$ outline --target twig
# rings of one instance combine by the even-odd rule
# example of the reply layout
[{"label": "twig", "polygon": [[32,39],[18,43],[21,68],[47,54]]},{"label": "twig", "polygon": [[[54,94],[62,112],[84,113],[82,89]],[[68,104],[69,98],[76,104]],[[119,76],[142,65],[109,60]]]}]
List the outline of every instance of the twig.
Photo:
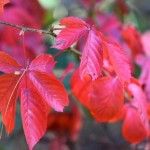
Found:
[{"label": "twig", "polygon": [[[45,30],[37,29],[33,28],[25,27],[18,25],[8,22],[7,22],[0,20],[0,24],[1,24],[13,27],[21,30],[20,34],[22,34],[23,31],[23,33],[27,31],[28,32],[36,32],[40,34],[47,34],[52,36],[54,37],[58,36],[54,33],[53,34],[53,30],[55,30],[55,28],[51,28],[50,30]],[[74,48],[70,47],[66,49],[70,51],[71,51],[80,56],[82,55],[79,51]]]},{"label": "twig", "polygon": [[48,34],[53,36],[54,37],[58,36],[54,33],[53,32],[53,31],[48,30],[44,30],[32,28],[26,27],[21,26],[7,22],[1,21],[0,19],[0,24],[2,24],[13,27],[19,29],[24,32],[28,31],[29,32],[36,32],[40,34]]}]

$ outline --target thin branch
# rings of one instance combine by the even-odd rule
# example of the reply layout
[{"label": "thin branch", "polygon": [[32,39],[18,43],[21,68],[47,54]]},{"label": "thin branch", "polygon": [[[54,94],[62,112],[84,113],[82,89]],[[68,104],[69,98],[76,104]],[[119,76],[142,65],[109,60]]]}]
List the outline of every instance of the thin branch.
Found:
[{"label": "thin branch", "polygon": [[[54,29],[56,28],[53,29],[53,28],[49,30],[45,30],[37,29],[33,28],[25,27],[18,25],[8,22],[7,22],[0,20],[0,24],[1,24],[13,27],[18,29],[21,30],[20,34],[22,34],[27,31],[28,32],[36,32],[40,34],[47,34],[52,36],[54,37],[58,36],[54,33],[53,34],[53,30],[56,30]],[[80,52],[74,48],[70,47],[66,49],[70,51],[71,51],[76,54],[80,56],[82,55],[81,52]]]},{"label": "thin branch", "polygon": [[48,34],[53,36],[54,37],[58,36],[54,33],[53,32],[53,31],[48,30],[44,30],[32,28],[26,27],[21,26],[7,22],[5,22],[0,20],[0,24],[1,24],[13,27],[19,29],[23,32],[27,32],[25,31],[32,32],[36,32],[40,34]]},{"label": "thin branch", "polygon": [[72,47],[70,47],[66,49],[69,50],[76,54],[80,56],[82,56],[82,53],[76,49]]}]

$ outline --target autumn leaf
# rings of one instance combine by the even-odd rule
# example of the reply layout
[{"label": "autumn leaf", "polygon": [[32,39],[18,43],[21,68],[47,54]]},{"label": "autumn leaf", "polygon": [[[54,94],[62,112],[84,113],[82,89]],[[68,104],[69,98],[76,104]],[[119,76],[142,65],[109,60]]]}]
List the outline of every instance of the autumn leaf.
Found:
[{"label": "autumn leaf", "polygon": [[67,27],[61,30],[61,31],[56,38],[56,46],[53,46],[53,48],[64,49],[68,48],[70,46],[74,43],[78,41],[83,35],[86,40],[86,41],[84,44],[83,52],[81,60],[80,69],[80,76],[82,80],[85,74],[87,74],[91,75],[93,80],[97,79],[101,74],[102,64],[103,66],[103,61],[102,42],[97,33],[98,32],[95,27],[88,24],[84,21],[78,18],[74,17],[68,17],[66,18],[65,18],[60,21],[60,25],[64,25]]},{"label": "autumn leaf", "polygon": [[88,74],[92,76],[92,80],[96,79],[101,75],[101,71],[103,66],[103,52],[104,50],[108,53],[109,57],[114,69],[122,84],[126,82],[128,83],[130,81],[131,73],[128,58],[122,48],[118,45],[115,43],[104,39],[106,39],[100,31],[98,31],[94,25],[87,24],[86,22],[78,18],[74,17],[66,17],[60,21],[60,25],[64,25],[67,28],[63,28],[56,38],[56,45],[52,47],[55,47],[53,48],[63,49],[67,48],[73,44],[73,43],[78,42],[79,39],[85,37],[83,38],[87,41],[83,41],[82,48],[83,48],[82,53],[81,61],[79,71],[80,69],[80,76],[83,81],[84,74]]},{"label": "autumn leaf", "polygon": [[80,69],[80,75],[83,80],[84,73],[85,74],[90,74],[92,76],[93,80],[97,79],[100,76],[103,63],[103,53],[102,42],[101,40],[96,33],[96,30],[93,26],[93,29],[89,31],[89,32],[86,43],[84,47],[83,53],[82,56],[79,71]]},{"label": "autumn leaf", "polygon": [[90,107],[89,104],[89,96],[88,96],[90,85],[92,81],[90,76],[89,75],[85,76],[84,75],[84,80],[81,80],[80,77],[79,73],[79,69],[77,69],[73,74],[71,78],[71,82],[70,80],[71,85],[71,89],[76,98],[86,107],[88,108]]},{"label": "autumn leaf", "polygon": [[32,150],[34,146],[44,134],[46,130],[47,119],[47,115],[50,107],[54,108],[57,111],[63,111],[63,108],[68,105],[68,97],[65,89],[61,82],[53,75],[52,71],[56,63],[51,55],[41,54],[25,67],[21,66],[18,62],[7,54],[0,52],[0,71],[7,73],[0,76],[0,83],[1,81],[0,90],[0,99],[1,97],[0,106],[0,112],[2,112],[2,120],[6,128],[7,133],[10,134],[15,126],[15,115],[16,101],[18,96],[20,96],[21,106],[21,111],[24,130],[27,142],[29,146],[30,150]]},{"label": "autumn leaf", "polygon": [[147,108],[147,103],[148,105],[147,100],[147,98],[145,94],[142,90],[141,87],[138,86],[138,85],[131,83],[130,83],[128,87],[128,88],[132,93],[134,97],[132,101],[132,105],[136,107],[140,115],[140,118],[143,125],[147,133],[148,136],[150,133],[150,128],[148,116],[147,111],[148,113]]},{"label": "autumn leaf", "polygon": [[84,21],[78,18],[74,17],[69,17],[65,18],[60,21],[60,25],[62,26],[66,26],[66,28],[65,28],[57,35],[56,40],[56,45],[52,47],[54,48],[60,49],[62,50],[67,48],[72,45],[72,44],[80,39],[83,35],[89,31],[90,26]]},{"label": "autumn leaf", "polygon": [[86,106],[94,117],[96,119],[101,122],[112,121],[118,114],[121,110],[123,106],[124,102],[124,89],[119,80],[116,76],[116,78],[106,77],[100,77],[92,82],[91,79],[89,76],[84,77],[84,81],[79,78],[79,72],[77,69],[73,74],[71,80],[71,88],[74,94],[79,101],[85,106]]},{"label": "autumn leaf", "polygon": [[124,25],[122,29],[122,33],[121,33],[124,39],[130,48],[132,53],[133,53],[133,56],[136,56],[138,54],[143,53],[143,48],[141,40],[141,36],[137,29],[132,25]]},{"label": "autumn leaf", "polygon": [[89,97],[89,101],[90,111],[95,118],[99,121],[101,122],[105,122],[110,120],[116,116],[122,108],[123,106],[124,101],[124,97],[123,93],[124,91],[122,86],[118,78],[104,77],[100,78],[99,78],[93,82],[92,83],[90,87],[89,94],[88,92]]},{"label": "autumn leaf", "polygon": [[[145,93],[142,91],[141,86],[140,86],[135,82],[133,82],[128,85],[128,89],[131,93],[133,97],[132,101],[128,102],[130,103],[125,104],[126,110],[126,111],[122,128],[123,135],[127,141],[131,142],[132,143],[138,143],[140,142],[150,135],[150,127],[149,122],[148,109],[148,105]],[[134,127],[133,125],[134,123]]]},{"label": "autumn leaf", "polygon": [[38,93],[28,88],[24,89],[22,89],[21,94],[21,113],[22,117],[23,125],[24,130],[27,142],[29,146],[30,150],[32,150],[32,149],[39,139],[43,136],[46,131],[47,123],[47,112],[43,102],[39,99],[40,95],[38,95]]},{"label": "autumn leaf", "polygon": [[104,40],[103,45],[104,51],[107,52],[108,55],[111,63],[119,79],[122,84],[122,85],[126,85],[125,84],[130,82],[131,76],[131,71],[129,63],[129,60],[127,55],[123,49],[116,43],[112,43],[108,41],[106,43]]}]

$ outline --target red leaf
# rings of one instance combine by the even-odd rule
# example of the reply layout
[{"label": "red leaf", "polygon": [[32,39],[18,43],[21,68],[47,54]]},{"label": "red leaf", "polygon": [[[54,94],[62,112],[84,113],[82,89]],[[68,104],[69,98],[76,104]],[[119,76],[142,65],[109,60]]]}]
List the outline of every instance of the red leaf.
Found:
[{"label": "red leaf", "polygon": [[18,71],[22,68],[20,64],[19,66],[19,63],[14,59],[7,54],[3,52],[0,52],[0,71],[4,72],[5,73],[15,73],[13,72]]},{"label": "red leaf", "polygon": [[148,116],[147,103],[147,99],[145,94],[142,90],[141,87],[137,86],[138,85],[131,83],[133,84],[129,84],[128,88],[132,93],[134,97],[134,99],[132,101],[132,105],[137,108],[137,109],[139,113],[139,117],[147,133],[148,136],[150,133],[150,126]]},{"label": "red leaf", "polygon": [[89,74],[91,75],[93,80],[97,79],[98,77],[99,76],[100,76],[103,63],[103,57],[102,46],[102,42],[101,40],[96,33],[96,31],[93,27],[93,29],[89,31],[88,37],[86,43],[84,47],[83,54],[81,59],[80,68],[80,75],[83,80],[84,73],[85,74]]},{"label": "red leaf", "polygon": [[143,139],[147,136],[146,129],[144,127],[142,121],[141,123],[140,114],[139,115],[138,110],[132,106],[133,107],[129,107],[127,113],[127,114],[122,127],[123,128],[122,133],[123,131],[123,135],[126,139],[128,141],[132,143],[137,143],[143,140],[145,140]]},{"label": "red leaf", "polygon": [[125,40],[131,49],[132,52],[134,56],[140,53],[143,53],[143,49],[141,41],[141,39],[140,35],[138,31],[134,26],[130,25],[127,25],[123,27],[122,30],[122,35]]},{"label": "red leaf", "polygon": [[[64,106],[68,105],[68,97],[64,87],[54,75],[50,74],[46,74],[47,72],[51,72],[55,64],[53,58],[49,55],[41,55],[33,60],[30,65],[25,68],[18,64],[13,58],[6,54],[1,52],[0,55],[0,63],[1,70],[7,73],[12,72],[12,74],[7,74],[0,76],[0,100],[1,98],[0,105],[0,112],[2,112],[2,118],[8,134],[13,130],[15,123],[15,103],[17,99],[17,96],[21,94],[21,111],[23,120],[23,124],[27,142],[29,144],[30,150],[32,150],[33,147],[43,135],[45,133],[47,121],[46,118],[47,113],[51,107],[58,111],[63,111]],[[49,67],[50,71],[46,71]],[[45,74],[42,72],[46,72]],[[7,67],[7,69],[4,68]]]},{"label": "red leaf", "polygon": [[117,75],[119,79],[124,86],[125,83],[129,83],[130,81],[131,76],[131,72],[128,58],[123,49],[119,47],[120,46],[116,44],[106,43],[104,41],[104,48],[107,52],[109,56],[110,60]]},{"label": "red leaf", "polygon": [[91,85],[90,91],[89,93],[90,101],[89,99],[90,108],[91,112],[98,121],[103,122],[108,121],[115,117],[119,111],[120,111],[123,106],[124,101],[123,88],[121,84],[118,79],[119,78],[113,78],[115,79],[108,77],[103,77],[94,81]]},{"label": "red leaf", "polygon": [[7,109],[15,102],[17,91],[17,87],[19,87],[15,84],[18,82],[20,76],[19,76],[12,74],[7,74],[0,76],[0,112],[4,112],[8,110],[5,109]]},{"label": "red leaf", "polygon": [[143,48],[144,52],[146,56],[150,56],[150,42],[149,44],[150,36],[150,31],[145,32],[144,35],[143,33],[141,37],[141,41]]},{"label": "red leaf", "polygon": [[89,104],[89,96],[88,98],[89,89],[91,81],[91,77],[87,75],[88,76],[84,76],[84,80],[81,80],[79,74],[79,70],[76,70],[73,74],[71,78],[71,89],[73,93],[82,104],[88,108],[90,107]]},{"label": "red leaf", "polygon": [[10,134],[13,130],[15,126],[15,122],[16,108],[16,101],[12,106],[8,107],[7,111],[2,112],[2,121],[5,126],[7,133],[8,134]]},{"label": "red leaf", "polygon": [[22,89],[21,94],[21,113],[22,117],[23,125],[24,130],[27,142],[29,146],[30,150],[32,150],[32,149],[34,146],[44,134],[46,130],[47,124],[47,112],[44,103],[43,104],[40,98],[40,94],[39,96],[38,93],[33,91],[28,88],[24,89]]},{"label": "red leaf", "polygon": [[61,111],[62,112],[64,107],[68,105],[68,97],[65,89],[63,85],[51,74],[44,74],[37,72],[33,72],[29,74],[29,78],[30,78],[33,84],[40,94],[45,100],[53,109],[57,111]]},{"label": "red leaf", "polygon": [[73,43],[77,41],[87,32],[88,32],[89,28],[89,25],[87,23],[80,19],[75,17],[69,17],[65,18],[60,21],[60,25],[64,25],[67,27],[63,29],[62,30],[57,36],[56,39],[56,45],[52,47],[54,48],[60,49],[62,50],[67,48],[73,44]]},{"label": "red leaf", "polygon": [[56,38],[56,41],[57,45],[52,47],[55,47],[53,48],[63,49],[67,48],[84,36],[86,38],[86,42],[85,43],[82,57],[80,67],[80,75],[83,80],[84,73],[85,74],[89,74],[92,76],[93,80],[97,79],[97,78],[101,73],[102,63],[103,65],[102,41],[97,32],[94,26],[90,27],[92,26],[88,24],[82,20],[78,18],[72,17],[69,17],[65,18],[60,21],[60,25],[65,25],[66,27],[60,32]]},{"label": "red leaf", "polygon": [[9,0],[1,0],[0,3],[0,13],[3,12],[3,8],[5,4],[9,3]]},{"label": "red leaf", "polygon": [[47,73],[51,73],[54,67],[56,62],[54,60],[52,56],[53,55],[42,54],[37,57],[30,63],[29,68],[30,71],[38,71]]}]

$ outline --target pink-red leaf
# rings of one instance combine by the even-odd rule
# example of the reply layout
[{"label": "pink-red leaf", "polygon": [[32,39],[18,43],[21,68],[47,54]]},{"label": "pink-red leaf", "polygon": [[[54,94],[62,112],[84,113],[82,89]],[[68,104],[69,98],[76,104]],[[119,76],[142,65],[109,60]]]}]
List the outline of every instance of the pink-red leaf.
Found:
[{"label": "pink-red leaf", "polygon": [[15,71],[19,71],[22,67],[21,66],[17,61],[7,54],[3,52],[0,52],[0,71],[4,72],[5,73],[14,73]]},{"label": "pink-red leaf", "polygon": [[38,71],[47,73],[51,73],[54,67],[56,62],[55,62],[53,57],[51,56],[53,55],[42,54],[37,57],[30,63],[29,68],[30,71]]},{"label": "pink-red leaf", "polygon": [[21,94],[21,113],[22,117],[23,125],[24,130],[27,142],[29,146],[30,150],[32,150],[34,146],[44,134],[46,132],[47,122],[47,112],[44,103],[43,104],[40,98],[39,100],[40,96],[37,92],[32,91],[28,88],[24,89],[22,89]]},{"label": "pink-red leaf", "polygon": [[127,112],[126,117],[123,124],[122,129],[123,127],[122,133],[123,131],[123,135],[126,139],[128,141],[132,143],[137,143],[143,140],[147,135],[146,129],[144,127],[142,123],[140,118],[140,114],[139,114],[137,109],[132,106],[131,108],[129,105],[129,108]]},{"label": "pink-red leaf", "polygon": [[109,43],[105,43],[104,41],[104,48],[107,52],[109,56],[110,60],[117,75],[119,79],[124,86],[125,83],[129,83],[130,81],[131,76],[131,72],[128,58],[126,54],[122,48],[118,45],[114,43],[115,44]]},{"label": "pink-red leaf", "polygon": [[69,17],[65,18],[60,21],[60,25],[64,25],[67,27],[63,29],[62,29],[60,33],[57,35],[56,40],[56,45],[52,47],[54,48],[60,49],[62,50],[67,48],[73,44],[73,43],[77,41],[87,32],[88,32],[89,28],[89,25],[87,23],[80,19],[75,17]]},{"label": "pink-red leaf", "polygon": [[98,121],[103,122],[108,121],[115,117],[119,111],[120,111],[123,106],[124,100],[123,92],[123,88],[118,78],[103,77],[96,80],[92,83],[90,92],[89,93],[90,101],[89,99],[90,107],[91,112]]},{"label": "pink-red leaf", "polygon": [[150,41],[149,43],[150,37],[150,31],[145,32],[143,35],[142,33],[141,40],[144,52],[146,56],[150,56]]},{"label": "pink-red leaf", "polygon": [[89,31],[88,37],[85,45],[84,48],[81,60],[80,67],[80,75],[83,80],[84,73],[85,74],[89,74],[91,75],[93,80],[97,79],[98,77],[99,76],[100,76],[103,63],[103,57],[102,46],[102,42],[98,35],[97,36],[96,31],[97,30],[93,29]]},{"label": "pink-red leaf", "polygon": [[122,35],[125,40],[131,49],[131,51],[133,54],[135,56],[140,53],[143,53],[143,49],[141,41],[141,37],[138,31],[134,26],[130,25],[127,25],[123,27],[122,30]]},{"label": "pink-red leaf", "polygon": [[31,72],[33,73],[29,73],[29,77],[33,84],[40,94],[45,100],[53,109],[57,111],[61,111],[62,112],[64,107],[68,105],[68,98],[67,93],[62,83],[57,80],[55,76],[51,74],[44,74],[37,72]]}]

